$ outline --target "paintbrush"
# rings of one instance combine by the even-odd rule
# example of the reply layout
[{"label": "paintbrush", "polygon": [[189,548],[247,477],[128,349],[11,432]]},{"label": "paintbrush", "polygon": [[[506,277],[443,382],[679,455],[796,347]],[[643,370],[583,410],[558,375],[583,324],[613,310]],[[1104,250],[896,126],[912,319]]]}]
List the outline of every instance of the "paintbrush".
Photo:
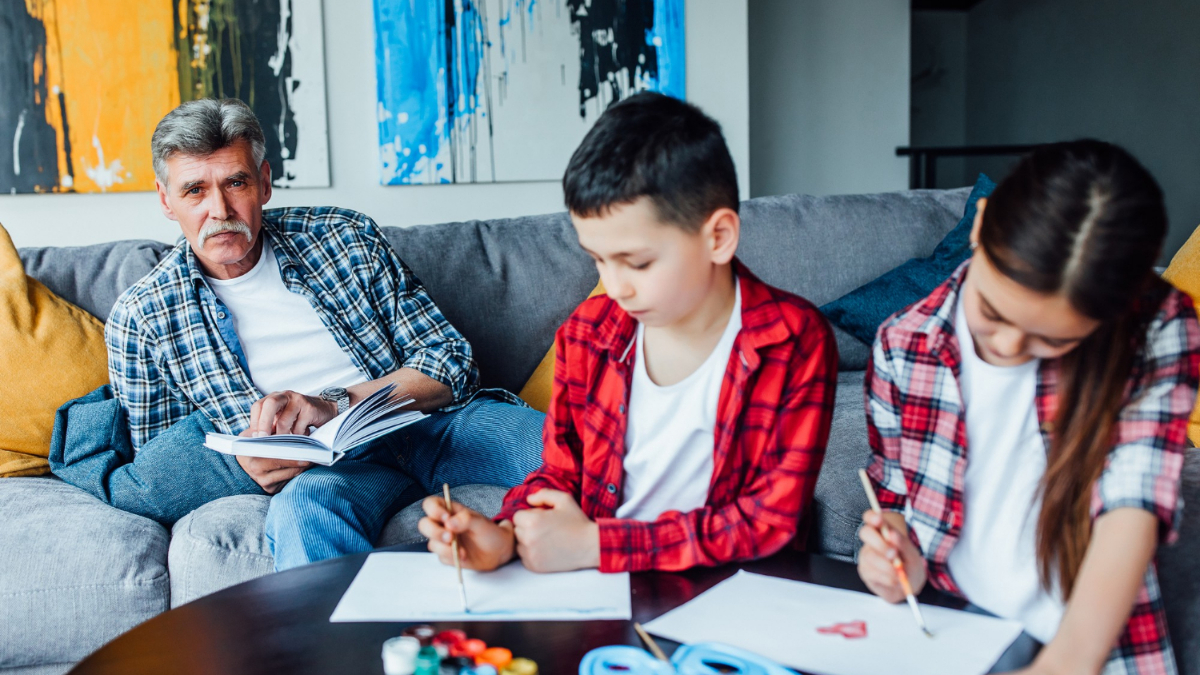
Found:
[{"label": "paintbrush", "polygon": [[[932,634],[927,627],[914,594],[902,562],[898,554],[891,562],[897,574],[906,595],[907,602],[918,625],[927,637],[933,638]],[[882,516],[883,511],[879,503],[875,492],[865,470],[859,469],[858,473],[873,511]],[[886,537],[889,529],[885,523],[882,528],[882,534]]]},{"label": "paintbrush", "polygon": [[645,630],[639,622],[633,622],[635,630],[646,645],[650,652],[658,659],[664,663],[669,667],[670,672],[677,672],[675,665],[667,657],[658,644]]},{"label": "paintbrush", "polygon": [[[457,576],[461,604],[463,612],[466,613],[470,611],[468,605],[462,571],[457,535],[454,535],[451,544]],[[444,501],[447,512],[453,515],[449,483],[444,483]]]}]

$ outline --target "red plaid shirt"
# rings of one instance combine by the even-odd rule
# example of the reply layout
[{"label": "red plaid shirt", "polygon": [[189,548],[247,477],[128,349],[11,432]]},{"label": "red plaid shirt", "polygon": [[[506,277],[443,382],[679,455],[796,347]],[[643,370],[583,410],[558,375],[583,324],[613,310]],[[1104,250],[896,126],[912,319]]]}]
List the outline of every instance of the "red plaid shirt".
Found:
[{"label": "red plaid shirt", "polygon": [[830,329],[819,311],[803,299],[764,284],[738,263],[737,269],[742,297],[742,328],[736,338],[720,392],[714,442],[714,469],[705,506],[689,512],[670,511],[651,522],[614,518],[622,499],[626,422],[637,322],[604,295],[584,302],[557,332],[555,374],[552,397],[544,430],[544,465],[507,494],[497,521],[509,519],[526,505],[528,495],[545,487],[571,493],[586,514],[600,525],[601,571],[676,570],[768,556],[784,547],[796,534],[811,502],[829,435],[836,384],[837,349]]},{"label": "red plaid shirt", "polygon": [[[928,562],[930,582],[938,589],[962,596],[947,567],[947,557],[961,535],[964,515],[963,494],[967,456],[965,414],[959,391],[960,350],[955,331],[956,302],[968,264],[964,264],[953,276],[923,300],[889,319],[879,329],[865,383],[869,440],[873,453],[868,471],[884,508],[904,513],[912,537]],[[1125,404],[1118,417],[1113,448],[1092,493],[1092,519],[1120,507],[1143,508],[1160,518],[1160,539],[1173,542],[1182,509],[1179,489],[1185,449],[1188,417],[1195,400],[1200,369],[1200,331],[1190,298],[1172,288],[1150,324],[1143,349],[1136,360]],[[1104,673],[1177,673],[1155,566],[1150,564],[1127,625],[1107,663]],[[1045,444],[1049,448],[1057,406],[1059,360],[1044,360],[1039,369],[1035,403]]]}]

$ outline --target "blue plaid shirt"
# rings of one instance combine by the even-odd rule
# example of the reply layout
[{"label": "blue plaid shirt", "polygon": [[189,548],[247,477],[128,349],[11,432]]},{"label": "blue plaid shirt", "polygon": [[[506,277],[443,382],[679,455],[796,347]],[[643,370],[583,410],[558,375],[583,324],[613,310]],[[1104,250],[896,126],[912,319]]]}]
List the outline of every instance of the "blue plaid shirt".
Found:
[{"label": "blue plaid shirt", "polygon": [[[444,317],[413,273],[397,256],[375,223],[361,213],[329,207],[302,207],[264,210],[262,234],[270,239],[286,288],[307,298],[342,349],[369,379],[381,378],[403,367],[413,369],[449,386],[456,402],[465,402],[478,388],[478,372],[469,343]],[[128,415],[133,447],[139,447],[198,409],[223,433],[236,434],[249,427],[251,405],[265,394],[252,383],[231,314],[208,285],[186,240],[181,242],[147,275],[119,297],[105,328],[111,384]]]}]

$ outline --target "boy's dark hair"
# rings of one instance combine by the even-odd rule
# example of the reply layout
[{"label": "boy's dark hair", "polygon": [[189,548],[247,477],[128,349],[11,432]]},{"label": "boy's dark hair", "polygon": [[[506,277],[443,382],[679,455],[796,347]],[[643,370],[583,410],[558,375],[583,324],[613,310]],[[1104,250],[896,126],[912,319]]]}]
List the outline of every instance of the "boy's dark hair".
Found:
[{"label": "boy's dark hair", "polygon": [[738,209],[738,188],[735,168],[718,123],[691,104],[661,94],[643,92],[617,103],[602,114],[572,156],[563,179],[566,207],[574,214],[585,217],[601,215],[614,206],[632,203],[641,197],[650,198],[661,220],[694,233],[719,208]]}]

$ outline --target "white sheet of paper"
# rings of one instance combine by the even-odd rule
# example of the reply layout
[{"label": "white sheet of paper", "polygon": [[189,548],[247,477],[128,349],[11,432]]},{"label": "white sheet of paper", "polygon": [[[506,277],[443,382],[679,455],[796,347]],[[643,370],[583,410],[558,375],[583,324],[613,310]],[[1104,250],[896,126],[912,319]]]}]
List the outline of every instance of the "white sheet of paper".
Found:
[{"label": "white sheet of paper", "polygon": [[631,618],[629,573],[603,574],[596,569],[550,574],[534,574],[517,561],[492,572],[462,571],[470,612],[462,613],[455,568],[440,563],[433,553],[379,552],[369,556],[332,614],[330,622],[589,620]]},{"label": "white sheet of paper", "polygon": [[[739,571],[703,594],[645,625],[648,632],[683,643],[720,642],[743,648],[802,671],[824,675],[916,675],[979,675],[986,673],[1022,631],[1020,623],[922,604],[922,613],[934,637],[926,637],[917,626],[907,604],[892,605],[872,595]],[[868,636],[856,639],[818,633],[818,628],[851,621],[866,621]]]}]

